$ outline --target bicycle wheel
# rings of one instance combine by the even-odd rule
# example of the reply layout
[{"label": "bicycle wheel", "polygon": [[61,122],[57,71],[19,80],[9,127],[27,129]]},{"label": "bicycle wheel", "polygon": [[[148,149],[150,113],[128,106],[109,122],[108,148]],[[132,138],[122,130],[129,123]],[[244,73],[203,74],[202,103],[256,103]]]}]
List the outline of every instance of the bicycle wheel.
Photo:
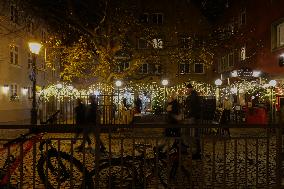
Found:
[{"label": "bicycle wheel", "polygon": [[[54,149],[49,149],[45,154],[40,157],[37,164],[37,169],[40,179],[47,189],[52,189],[58,188],[70,188],[71,185],[73,185],[73,188],[80,188],[83,186],[82,182],[86,183],[84,188],[93,189],[93,184],[91,179],[87,179],[89,174],[87,170],[80,161],[68,154],[68,153],[57,151]],[[83,174],[85,171],[85,176],[84,182],[83,180]],[[71,173],[71,166],[73,167]]]},{"label": "bicycle wheel", "polygon": [[137,178],[134,176],[136,175],[132,168],[132,164],[128,163],[127,161],[123,161],[123,165],[121,162],[121,158],[113,158],[110,160],[105,159],[102,161],[100,161],[100,164],[96,175],[96,173],[95,169],[89,174],[93,175],[92,182],[99,185],[98,188],[123,188],[125,189],[132,188],[133,184],[135,184],[133,178]]}]

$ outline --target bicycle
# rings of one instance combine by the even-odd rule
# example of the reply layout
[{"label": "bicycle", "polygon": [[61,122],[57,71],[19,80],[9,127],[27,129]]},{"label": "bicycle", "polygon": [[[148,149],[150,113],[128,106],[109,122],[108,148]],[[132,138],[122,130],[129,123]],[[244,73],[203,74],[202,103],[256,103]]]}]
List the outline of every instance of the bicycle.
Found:
[{"label": "bicycle", "polygon": [[[164,145],[153,147],[153,157],[147,157],[146,148],[152,147],[150,145],[140,144],[135,144],[134,149],[141,155],[129,156],[131,155],[112,157],[110,159],[106,158],[101,159],[96,167],[98,168],[90,171],[78,160],[72,155],[65,152],[57,151],[51,144],[51,148],[43,152],[43,146],[46,144],[50,145],[50,141],[47,140],[41,143],[40,148],[42,152],[41,158],[39,159],[37,167],[40,178],[45,184],[46,188],[51,189],[56,188],[53,184],[54,182],[47,176],[53,176],[53,180],[56,179],[58,186],[66,186],[66,181],[72,181],[74,170],[75,167],[79,173],[75,174],[80,174],[81,178],[77,183],[83,182],[76,186],[76,187],[71,184],[74,188],[82,188],[93,189],[95,185],[104,188],[114,188],[118,187],[125,188],[145,188],[155,184],[155,180],[160,180],[157,184],[167,188],[173,183],[176,184],[182,182],[185,186],[189,186],[191,182],[190,179],[190,172],[179,162],[180,156],[179,145],[177,141],[175,141],[169,150],[163,150]],[[180,168],[180,172],[178,172],[178,168]],[[50,175],[48,172],[50,169]]]},{"label": "bicycle", "polygon": [[[27,133],[5,144],[4,144],[3,148],[0,149],[0,152],[4,151],[8,148],[8,154],[6,159],[2,168],[0,168],[0,188],[6,189],[14,189],[19,188],[18,186],[11,183],[11,175],[15,172],[17,168],[21,163],[21,162],[28,153],[34,146],[35,143],[42,138],[43,134],[41,133],[36,135],[29,138],[28,137],[34,133]],[[10,149],[18,144],[20,144],[23,149],[22,154],[17,155],[17,156],[10,154]]]}]

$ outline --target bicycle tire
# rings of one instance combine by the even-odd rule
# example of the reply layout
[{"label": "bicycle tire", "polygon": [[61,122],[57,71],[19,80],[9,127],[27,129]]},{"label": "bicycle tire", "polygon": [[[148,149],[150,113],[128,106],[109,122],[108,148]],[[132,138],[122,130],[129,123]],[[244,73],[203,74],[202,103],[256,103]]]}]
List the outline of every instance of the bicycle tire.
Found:
[{"label": "bicycle tire", "polygon": [[[87,170],[79,160],[69,154],[65,152],[58,151],[54,149],[50,149],[44,154],[46,155],[41,155],[40,159],[38,160],[37,167],[38,174],[46,189],[54,189],[58,187],[56,186],[55,188],[53,185],[48,179],[46,183],[46,177],[47,179],[45,172],[46,174],[45,168],[46,170],[46,164],[44,163],[47,163],[48,168],[52,171],[56,170],[52,164],[51,159],[53,157],[61,157],[59,158],[68,162],[78,169],[81,173],[85,172],[85,185],[84,189],[93,189],[94,185],[92,182],[92,180],[88,178],[88,174],[89,175]],[[65,181],[71,178],[70,177],[68,178],[64,178],[67,179],[62,181]]]},{"label": "bicycle tire", "polygon": [[[121,158],[114,158],[110,159],[104,159],[100,161],[100,164],[98,169],[99,181],[98,179],[99,188],[114,188],[121,187],[126,189],[128,188],[130,189],[134,183],[133,178],[135,178],[136,172],[132,169],[132,164],[128,163],[126,159],[122,161],[121,162]],[[121,168],[121,170],[117,173],[119,174],[116,173],[109,175],[104,171],[107,170],[115,170],[115,168]],[[96,171],[94,170],[90,172],[91,177],[97,176]],[[125,171],[126,175],[122,175],[125,173],[121,171]],[[121,164],[123,161],[123,165]],[[92,182],[94,183],[93,179]],[[101,177],[104,176],[106,177]]]}]

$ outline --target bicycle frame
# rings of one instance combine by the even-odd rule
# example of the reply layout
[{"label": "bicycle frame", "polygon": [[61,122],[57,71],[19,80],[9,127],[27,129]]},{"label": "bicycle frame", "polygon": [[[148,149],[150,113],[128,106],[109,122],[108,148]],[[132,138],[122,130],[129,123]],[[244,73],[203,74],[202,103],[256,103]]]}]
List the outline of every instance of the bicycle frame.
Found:
[{"label": "bicycle frame", "polygon": [[[21,143],[22,145],[26,142],[25,146],[23,150],[22,154],[18,155],[19,156],[14,157],[13,162],[9,162],[11,161],[8,159],[6,161],[12,164],[8,165],[6,166],[8,166],[6,172],[8,172],[4,176],[0,182],[0,187],[9,184],[10,177],[15,171],[23,159],[32,148],[36,142],[37,142],[42,138],[43,134],[44,133],[37,134],[37,135],[32,137],[29,139],[25,138],[29,135],[33,133],[29,133],[26,135],[24,135],[12,141],[5,144],[4,147],[0,149],[0,153],[1,152],[18,144]],[[10,156],[6,157],[8,158],[12,157]]]}]

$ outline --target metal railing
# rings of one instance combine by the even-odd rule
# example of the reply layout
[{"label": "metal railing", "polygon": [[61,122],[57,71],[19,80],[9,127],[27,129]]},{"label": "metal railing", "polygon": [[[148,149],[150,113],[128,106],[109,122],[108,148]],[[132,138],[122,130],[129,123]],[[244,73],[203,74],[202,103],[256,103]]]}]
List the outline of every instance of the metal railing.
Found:
[{"label": "metal railing", "polygon": [[[282,178],[283,138],[282,134],[283,130],[280,125],[272,125],[268,127],[263,125],[240,125],[236,126],[208,125],[190,125],[148,124],[142,123],[131,125],[101,125],[99,129],[95,127],[90,130],[92,148],[77,149],[83,138],[74,139],[75,133],[84,128],[71,125],[50,125],[30,127],[30,125],[22,126],[17,125],[12,129],[29,129],[31,133],[13,140],[4,139],[2,135],[0,152],[2,157],[0,161],[0,187],[33,188],[169,188],[173,187],[202,188],[283,188]],[[173,128],[178,129],[182,128],[181,136],[165,136],[164,131]],[[201,146],[201,157],[194,156],[199,142]],[[190,130],[186,136],[188,143],[184,145],[184,129]],[[191,134],[200,129],[202,135]],[[2,130],[12,128],[3,126]],[[105,149],[101,147],[101,141],[104,145]]]}]

